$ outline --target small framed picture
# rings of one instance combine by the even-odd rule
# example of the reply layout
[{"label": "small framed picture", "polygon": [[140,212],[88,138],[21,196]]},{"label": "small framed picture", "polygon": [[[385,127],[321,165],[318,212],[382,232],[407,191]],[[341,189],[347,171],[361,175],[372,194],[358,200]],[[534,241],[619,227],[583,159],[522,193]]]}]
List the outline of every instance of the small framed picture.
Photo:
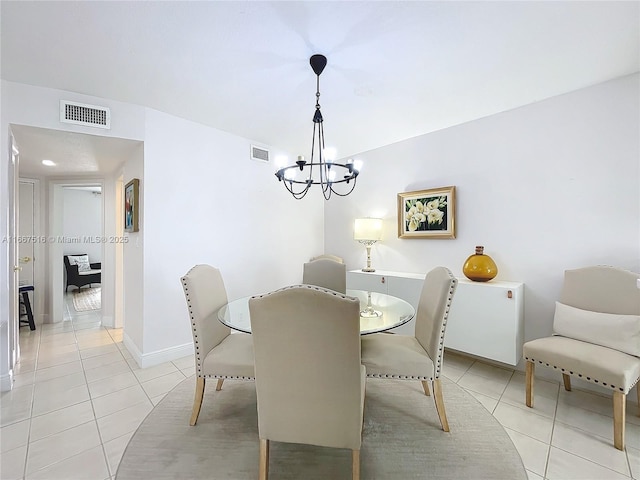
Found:
[{"label": "small framed picture", "polygon": [[139,202],[139,179],[134,178],[129,182],[126,185],[124,189],[124,230],[127,232],[139,232],[139,211],[140,207]]},{"label": "small framed picture", "polygon": [[451,239],[455,238],[455,186],[400,193],[398,195],[398,238],[430,238]]}]

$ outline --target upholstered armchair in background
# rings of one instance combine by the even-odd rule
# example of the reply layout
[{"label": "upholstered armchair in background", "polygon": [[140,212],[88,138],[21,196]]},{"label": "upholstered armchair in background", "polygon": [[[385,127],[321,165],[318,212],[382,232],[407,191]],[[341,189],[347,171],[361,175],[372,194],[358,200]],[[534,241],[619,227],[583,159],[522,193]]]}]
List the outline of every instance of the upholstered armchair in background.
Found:
[{"label": "upholstered armchair in background", "polygon": [[[565,271],[563,288],[555,312],[553,324],[554,335],[526,342],[523,347],[523,355],[526,360],[526,406],[534,408],[534,374],[536,365],[552,368],[562,373],[565,391],[571,391],[571,376],[599,385],[613,392],[613,432],[615,449],[624,450],[625,444],[626,396],[640,378],[640,290],[637,284],[640,274],[609,266],[594,266]],[[640,389],[637,400],[640,405]]]},{"label": "upholstered armchair in background", "polygon": [[79,254],[75,255],[67,255],[63,256],[66,275],[66,280],[65,293],[70,285],[80,288],[86,285],[90,286],[95,283],[101,283],[101,263],[91,263],[87,254]]}]

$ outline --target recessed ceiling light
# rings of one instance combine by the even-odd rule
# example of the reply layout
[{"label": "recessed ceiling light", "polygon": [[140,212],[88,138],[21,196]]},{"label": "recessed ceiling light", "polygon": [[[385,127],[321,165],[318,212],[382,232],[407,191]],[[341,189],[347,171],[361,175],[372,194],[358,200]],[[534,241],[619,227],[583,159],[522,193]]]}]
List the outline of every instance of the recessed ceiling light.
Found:
[{"label": "recessed ceiling light", "polygon": [[43,160],[42,159],[42,164],[46,166],[54,166],[57,164],[51,160],[45,160],[47,159]]}]

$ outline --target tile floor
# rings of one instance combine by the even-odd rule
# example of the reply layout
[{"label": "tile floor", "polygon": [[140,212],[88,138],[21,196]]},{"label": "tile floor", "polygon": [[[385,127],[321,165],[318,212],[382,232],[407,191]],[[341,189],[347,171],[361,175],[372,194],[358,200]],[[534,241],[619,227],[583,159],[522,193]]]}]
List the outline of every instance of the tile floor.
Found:
[{"label": "tile floor", "polygon": [[[39,326],[35,332],[21,328],[21,359],[13,390],[0,395],[0,479],[85,480],[113,480],[124,449],[139,424],[164,395],[180,382],[194,373],[193,358],[189,357],[141,370],[123,346],[121,330],[101,328],[99,312],[75,312],[69,294],[65,306],[64,322]],[[635,478],[640,480],[640,421],[636,403],[628,402],[626,430],[627,449],[624,453],[612,447],[612,406],[609,398],[585,391],[565,392],[558,383],[540,380],[536,382],[535,410],[524,406],[524,374],[448,353],[445,361],[444,374],[477,398],[505,428],[521,455],[530,480],[611,480]]]}]

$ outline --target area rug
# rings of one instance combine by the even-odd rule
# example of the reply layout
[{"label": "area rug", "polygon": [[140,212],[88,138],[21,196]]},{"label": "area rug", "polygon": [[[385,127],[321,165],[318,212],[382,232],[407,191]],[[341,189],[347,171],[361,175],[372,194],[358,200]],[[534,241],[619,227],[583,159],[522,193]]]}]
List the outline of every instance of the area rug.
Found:
[{"label": "area rug", "polygon": [[[367,383],[363,437],[361,452],[361,479],[527,480],[527,476],[521,458],[506,432],[498,422],[477,400],[451,381],[443,380],[445,404],[451,431],[447,433],[441,430],[432,397],[426,397],[419,382],[369,379]],[[209,381],[197,426],[189,427],[195,383],[193,376],[176,387],[153,409],[132,437],[124,453],[115,480],[166,479],[218,479],[241,480],[258,478],[259,443],[257,428],[256,396],[254,382],[226,381],[221,391],[215,392],[215,381]],[[331,480],[351,478],[351,454],[350,450],[270,442],[270,480]]]},{"label": "area rug", "polygon": [[76,290],[73,295],[73,303],[75,310],[79,312],[86,311],[97,310],[101,309],[101,287],[95,287],[93,288],[89,288]]}]

